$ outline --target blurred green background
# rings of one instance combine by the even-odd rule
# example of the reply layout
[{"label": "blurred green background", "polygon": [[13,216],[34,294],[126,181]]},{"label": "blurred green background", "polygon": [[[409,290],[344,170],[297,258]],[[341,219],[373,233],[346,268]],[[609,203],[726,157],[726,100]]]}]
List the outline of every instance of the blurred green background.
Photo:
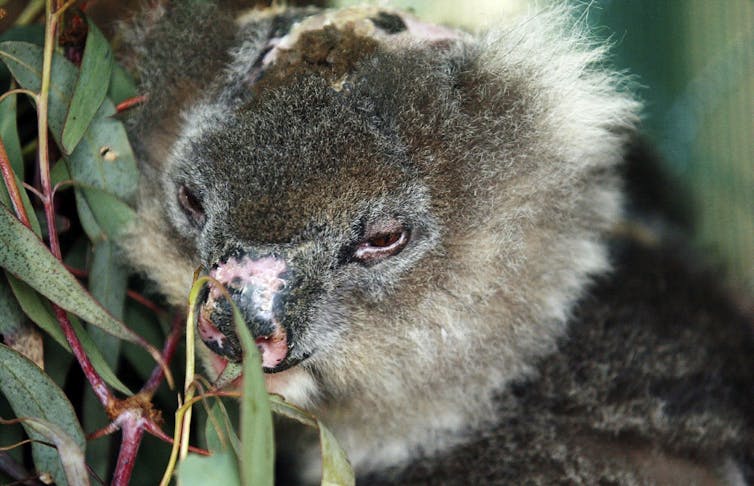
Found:
[{"label": "blurred green background", "polygon": [[[723,262],[734,285],[746,294],[754,294],[754,0],[594,0],[573,2],[597,38],[608,40],[614,45],[611,61],[616,67],[632,74],[645,105],[643,129],[664,161],[670,179],[690,194],[694,219],[697,248],[714,262]],[[503,24],[537,4],[544,5],[549,2],[526,0],[395,0],[391,2],[372,2],[412,9],[421,17],[474,30],[495,24]],[[337,0],[336,4],[364,3],[357,0]]]}]

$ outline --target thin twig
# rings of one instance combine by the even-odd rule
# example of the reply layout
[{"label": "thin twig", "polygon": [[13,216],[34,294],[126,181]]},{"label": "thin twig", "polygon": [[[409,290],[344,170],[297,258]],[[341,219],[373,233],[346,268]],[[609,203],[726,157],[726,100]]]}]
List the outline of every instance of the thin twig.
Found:
[{"label": "thin twig", "polygon": [[[166,363],[170,362],[178,346],[183,330],[184,321],[181,315],[176,315],[173,321],[172,327],[170,332],[166,339],[162,353],[163,359]],[[164,372],[162,367],[156,366],[148,380],[139,393],[144,394],[151,398],[156,390],[159,386],[164,378]]]},{"label": "thin twig", "polygon": [[6,97],[13,95],[21,94],[25,94],[34,100],[36,100],[36,93],[27,89],[20,88],[16,88],[5,92],[0,96],[0,102],[4,101]]},{"label": "thin twig", "polygon": [[[145,430],[153,436],[170,444],[173,444],[174,442],[173,438],[169,436],[164,432],[155,424],[151,422],[145,422]],[[195,453],[202,455],[207,456],[211,455],[211,452],[205,449],[193,446],[189,446],[189,451]]]}]

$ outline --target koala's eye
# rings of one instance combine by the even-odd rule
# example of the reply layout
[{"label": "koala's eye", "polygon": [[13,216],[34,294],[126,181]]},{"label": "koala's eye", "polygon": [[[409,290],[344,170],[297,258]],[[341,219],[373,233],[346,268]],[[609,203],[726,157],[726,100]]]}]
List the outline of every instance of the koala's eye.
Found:
[{"label": "koala's eye", "polygon": [[201,228],[204,224],[206,218],[204,209],[200,199],[188,188],[184,185],[181,185],[178,190],[178,201],[182,209],[186,215],[195,226]]},{"label": "koala's eye", "polygon": [[398,227],[389,231],[382,231],[370,234],[356,246],[353,255],[354,259],[366,263],[371,263],[392,256],[396,255],[404,249],[410,238],[410,234],[408,230],[402,227]]}]

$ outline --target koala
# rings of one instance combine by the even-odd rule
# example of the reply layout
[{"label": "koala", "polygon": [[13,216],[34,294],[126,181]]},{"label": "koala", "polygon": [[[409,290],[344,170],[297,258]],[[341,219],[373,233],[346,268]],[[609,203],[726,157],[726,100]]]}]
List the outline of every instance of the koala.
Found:
[{"label": "koala", "polygon": [[[604,67],[605,53],[563,7],[537,12],[510,26],[475,35],[421,21],[406,13],[383,8],[237,10],[214,4],[190,2],[151,10],[131,24],[123,57],[149,100],[130,117],[130,131],[142,172],[137,222],[123,245],[135,269],[144,272],[173,304],[183,306],[196,268],[201,266],[228,291],[208,290],[201,297],[197,330],[208,375],[214,377],[243,354],[231,320],[229,297],[241,312],[259,347],[268,390],[317,415],[345,447],[361,484],[744,484],[754,482],[754,346],[751,317],[678,241],[642,229],[640,219],[631,216],[620,168],[637,128],[640,106],[621,76]],[[318,452],[310,437],[282,424],[280,483],[317,482]]]}]

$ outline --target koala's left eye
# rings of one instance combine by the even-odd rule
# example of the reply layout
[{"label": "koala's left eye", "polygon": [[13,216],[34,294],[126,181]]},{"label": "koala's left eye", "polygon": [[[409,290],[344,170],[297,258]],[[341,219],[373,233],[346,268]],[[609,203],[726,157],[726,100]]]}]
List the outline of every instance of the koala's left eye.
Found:
[{"label": "koala's left eye", "polygon": [[388,257],[396,255],[404,249],[410,238],[410,232],[406,229],[401,227],[391,231],[379,232],[369,235],[356,246],[353,256],[356,260],[365,263],[372,263]]},{"label": "koala's left eye", "polygon": [[204,225],[206,218],[205,212],[201,201],[198,196],[185,185],[181,185],[178,190],[178,202],[183,211],[189,219],[196,227],[200,228]]}]

